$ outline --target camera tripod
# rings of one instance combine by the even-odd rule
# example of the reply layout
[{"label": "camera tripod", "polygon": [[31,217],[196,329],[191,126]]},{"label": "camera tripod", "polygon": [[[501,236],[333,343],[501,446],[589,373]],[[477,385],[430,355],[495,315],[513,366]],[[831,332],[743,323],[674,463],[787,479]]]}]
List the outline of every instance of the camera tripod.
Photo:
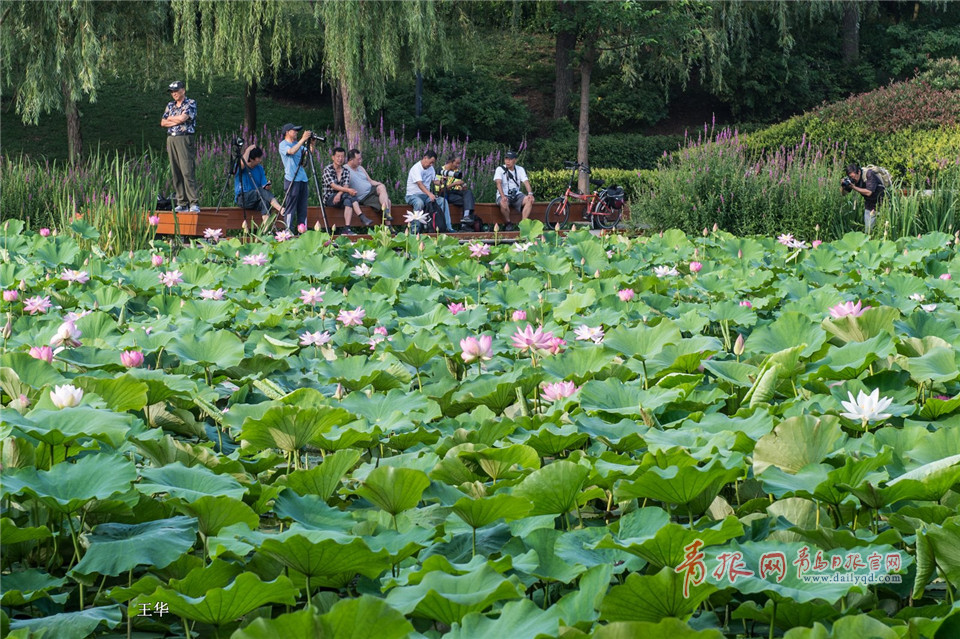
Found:
[{"label": "camera tripod", "polygon": [[216,209],[216,213],[220,210],[224,196],[227,190],[235,181],[237,175],[240,174],[240,190],[238,201],[242,210],[244,223],[247,223],[247,213],[243,174],[245,172],[251,176],[251,182],[261,204],[261,212],[264,210],[270,211],[269,203],[265,201],[262,194],[257,186],[253,181],[249,168],[246,167],[243,157],[243,149],[242,138],[237,138],[235,145],[235,149],[230,169],[227,174],[227,178],[219,195]]},{"label": "camera tripod", "polygon": [[[317,180],[315,164],[312,152],[313,139],[310,139],[306,144],[301,147],[301,154],[297,170],[294,175],[295,178],[301,169],[306,173],[306,166],[308,162],[312,179],[319,203],[322,218],[325,232],[329,233],[329,227],[322,195],[322,191]],[[288,209],[287,214],[288,218],[287,223],[288,228],[293,228],[295,211]],[[283,205],[287,206],[288,198],[291,190],[295,182],[291,180],[285,191]]]}]

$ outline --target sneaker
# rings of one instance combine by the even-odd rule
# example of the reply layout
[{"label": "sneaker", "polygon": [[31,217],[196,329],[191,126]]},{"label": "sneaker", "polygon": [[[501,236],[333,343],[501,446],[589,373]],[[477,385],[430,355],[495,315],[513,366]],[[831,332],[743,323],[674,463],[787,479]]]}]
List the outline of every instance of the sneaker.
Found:
[{"label": "sneaker", "polygon": [[176,206],[174,210],[177,213],[183,213],[188,211],[188,207],[182,206]]},{"label": "sneaker", "polygon": [[360,219],[363,225],[368,226],[375,226],[374,221],[365,215],[360,215]]},{"label": "sneaker", "polygon": [[518,230],[518,226],[512,223],[508,223],[501,229],[505,232],[513,232]]},{"label": "sneaker", "polygon": [[383,214],[383,223],[387,225],[391,225],[393,221],[393,219],[390,210],[386,210]]},{"label": "sneaker", "polygon": [[188,212],[193,213],[200,213],[201,211],[199,206],[195,204],[190,206]]},{"label": "sneaker", "polygon": [[342,236],[343,235],[355,235],[357,234],[355,230],[350,226],[345,226],[341,231]]}]

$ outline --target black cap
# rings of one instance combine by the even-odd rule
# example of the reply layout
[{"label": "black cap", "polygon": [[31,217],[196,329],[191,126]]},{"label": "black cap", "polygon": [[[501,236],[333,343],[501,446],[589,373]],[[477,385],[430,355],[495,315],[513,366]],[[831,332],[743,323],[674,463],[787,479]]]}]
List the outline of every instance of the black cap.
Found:
[{"label": "black cap", "polygon": [[183,81],[178,80],[169,84],[167,92],[171,92],[180,90],[185,88],[185,85]]},{"label": "black cap", "polygon": [[282,134],[285,135],[292,130],[297,131],[302,130],[302,126],[291,124],[293,123],[286,123],[282,128]]},{"label": "black cap", "polygon": [[516,152],[512,151],[507,151],[505,155],[505,159],[517,159],[518,156]]}]

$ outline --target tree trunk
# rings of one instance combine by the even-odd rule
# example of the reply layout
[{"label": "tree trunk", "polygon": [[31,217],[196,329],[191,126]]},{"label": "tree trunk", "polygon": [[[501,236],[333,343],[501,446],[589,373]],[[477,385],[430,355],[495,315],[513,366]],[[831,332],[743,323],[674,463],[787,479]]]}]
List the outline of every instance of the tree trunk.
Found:
[{"label": "tree trunk", "polygon": [[359,145],[361,130],[361,122],[356,111],[351,103],[350,99],[352,95],[349,87],[346,82],[341,81],[340,88],[340,93],[342,98],[343,118],[344,130],[346,137],[348,147],[355,147]]},{"label": "tree trunk", "polygon": [[859,47],[860,13],[857,1],[848,1],[843,4],[842,27],[842,60],[845,65],[856,63],[859,58]]},{"label": "tree trunk", "polygon": [[65,82],[61,84],[64,98],[64,111],[67,123],[67,135],[69,159],[71,163],[75,163],[79,161],[82,151],[82,137],[80,115],[77,103],[72,94],[70,86]]},{"label": "tree trunk", "polygon": [[250,134],[254,133],[257,125],[257,105],[256,100],[257,86],[254,81],[250,81],[246,85],[244,97],[244,131]]},{"label": "tree trunk", "polygon": [[[589,112],[591,76],[596,57],[596,49],[591,38],[585,48],[580,66],[581,86],[578,137],[578,163],[588,165],[589,129]],[[581,193],[588,193],[590,188],[589,181],[589,175],[585,173],[580,173],[578,187]]]},{"label": "tree trunk", "polygon": [[[553,119],[567,118],[569,114],[570,98],[573,90],[574,74],[571,64],[571,57],[576,45],[576,33],[565,28],[557,32],[555,50],[555,103],[553,113]],[[569,24],[574,8],[570,2],[562,2],[557,6],[565,25]]]},{"label": "tree trunk", "polygon": [[344,123],[343,104],[340,91],[338,86],[331,84],[330,86],[333,111],[333,132],[338,133],[344,131]]}]

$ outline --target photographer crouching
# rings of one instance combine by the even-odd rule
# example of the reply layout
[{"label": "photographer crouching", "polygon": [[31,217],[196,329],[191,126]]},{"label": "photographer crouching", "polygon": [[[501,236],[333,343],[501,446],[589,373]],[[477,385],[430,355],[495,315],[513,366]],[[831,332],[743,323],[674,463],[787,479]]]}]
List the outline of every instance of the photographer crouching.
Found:
[{"label": "photographer crouching", "polygon": [[864,223],[865,233],[869,235],[872,229],[876,216],[876,208],[882,203],[885,193],[885,188],[879,175],[871,169],[864,170],[858,164],[851,164],[846,167],[847,176],[841,180],[841,188],[845,196],[854,190],[865,198]]},{"label": "photographer crouching", "polygon": [[270,190],[271,183],[267,178],[262,164],[264,153],[262,149],[254,145],[250,145],[243,151],[240,168],[235,175],[234,182],[235,201],[243,208],[259,210],[262,217],[262,223],[267,223],[270,208],[277,210],[282,221],[285,211]]}]

